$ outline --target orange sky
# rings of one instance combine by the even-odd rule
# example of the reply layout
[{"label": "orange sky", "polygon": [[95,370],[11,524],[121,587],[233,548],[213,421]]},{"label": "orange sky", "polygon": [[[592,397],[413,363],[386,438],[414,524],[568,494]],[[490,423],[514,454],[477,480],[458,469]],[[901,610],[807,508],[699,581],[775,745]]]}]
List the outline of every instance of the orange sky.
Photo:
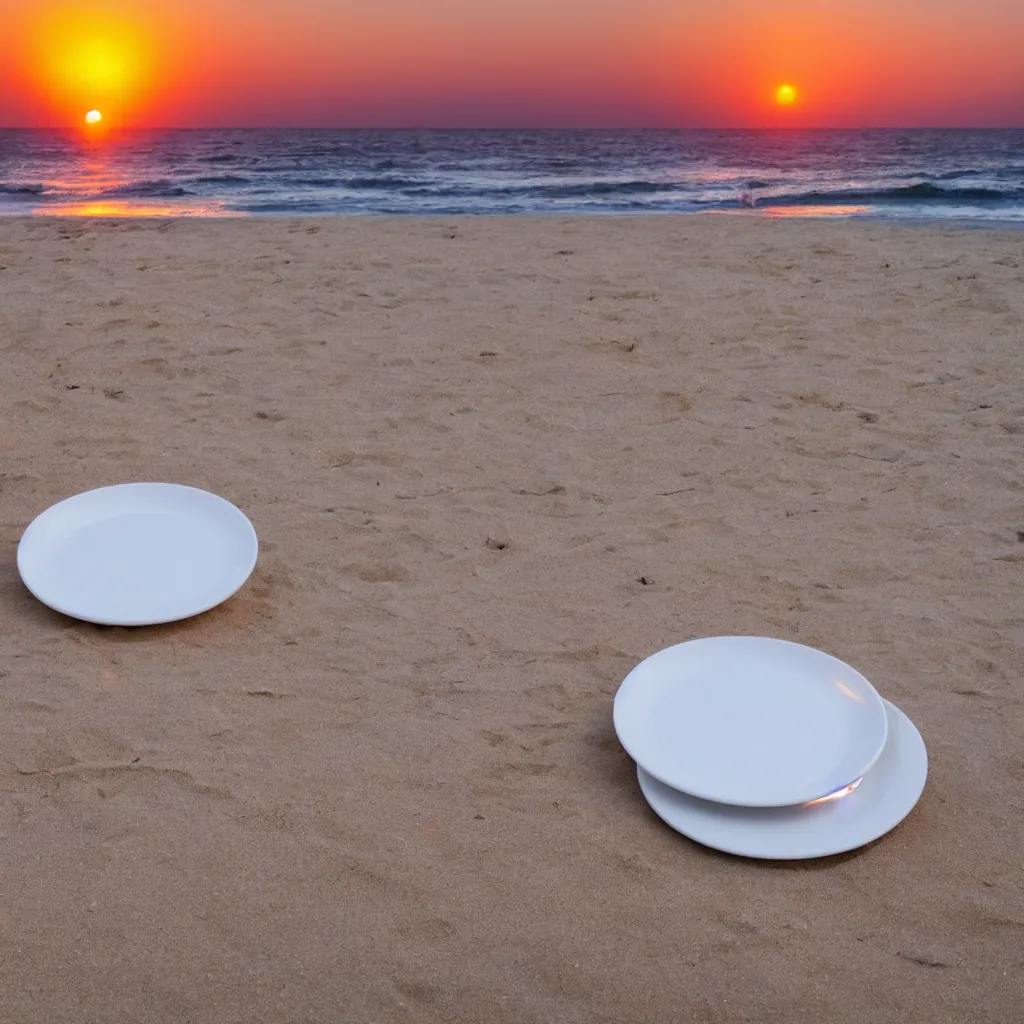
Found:
[{"label": "orange sky", "polygon": [[[94,106],[103,110],[107,124],[139,126],[771,126],[1024,126],[1024,0],[720,0],[704,5],[675,0],[347,0],[95,0],[92,4],[18,0],[0,35],[0,127],[75,124]],[[773,102],[774,91],[784,81],[798,88],[798,101],[786,109]]]}]

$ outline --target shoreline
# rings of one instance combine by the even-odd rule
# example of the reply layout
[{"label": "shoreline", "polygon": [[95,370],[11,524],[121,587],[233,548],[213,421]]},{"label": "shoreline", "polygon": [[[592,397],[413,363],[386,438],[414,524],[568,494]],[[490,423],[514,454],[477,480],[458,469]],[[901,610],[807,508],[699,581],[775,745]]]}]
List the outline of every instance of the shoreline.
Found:
[{"label": "shoreline", "polygon": [[[730,217],[748,218],[755,221],[793,221],[797,222],[930,227],[954,227],[976,230],[1016,232],[1024,229],[1024,218],[1004,220],[979,218],[935,217],[891,217],[875,214],[851,214],[827,212],[806,214],[793,207],[760,210],[630,211],[603,210],[564,212],[529,211],[513,213],[464,211],[459,213],[413,212],[394,213],[364,212],[326,212],[312,213],[224,211],[206,212],[176,210],[168,207],[166,212],[124,212],[114,213],[72,212],[43,208],[29,213],[0,211],[0,224],[9,220],[57,219],[78,220],[150,220],[169,219],[185,221],[220,220],[271,221],[314,221],[338,219],[418,220],[476,219],[549,220],[553,218],[582,219],[597,218],[624,219]],[[112,204],[82,203],[88,209]]]}]

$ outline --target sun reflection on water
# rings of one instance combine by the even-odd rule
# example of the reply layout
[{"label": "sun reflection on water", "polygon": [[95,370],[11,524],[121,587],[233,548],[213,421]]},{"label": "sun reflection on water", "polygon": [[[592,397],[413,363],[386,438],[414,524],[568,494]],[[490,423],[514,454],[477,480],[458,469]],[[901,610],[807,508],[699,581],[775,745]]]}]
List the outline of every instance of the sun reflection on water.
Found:
[{"label": "sun reflection on water", "polygon": [[241,216],[246,214],[225,210],[223,204],[213,200],[199,201],[191,197],[180,200],[155,198],[130,194],[133,187],[138,187],[140,178],[129,162],[120,161],[121,152],[115,139],[103,141],[90,138],[60,176],[46,179],[42,195],[49,200],[32,208],[34,214],[48,216],[120,218],[173,217],[203,218]]},{"label": "sun reflection on water", "polygon": [[53,216],[116,218],[177,217],[195,217],[206,218],[244,216],[244,214],[227,211],[215,205],[203,206],[192,204],[177,204],[122,200],[81,200],[38,207],[34,212],[40,215]]},{"label": "sun reflection on water", "polygon": [[775,219],[790,218],[803,218],[827,216],[847,216],[872,212],[872,207],[864,205],[800,205],[798,206],[759,206],[758,210],[767,217]]}]

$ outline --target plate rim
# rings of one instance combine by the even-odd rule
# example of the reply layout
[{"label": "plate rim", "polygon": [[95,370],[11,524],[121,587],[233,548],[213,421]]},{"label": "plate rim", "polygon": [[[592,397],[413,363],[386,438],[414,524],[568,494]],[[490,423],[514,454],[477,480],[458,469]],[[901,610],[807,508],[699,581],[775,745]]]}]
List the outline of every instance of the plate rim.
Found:
[{"label": "plate rim", "polygon": [[886,711],[886,701],[865,676],[846,662],[827,651],[796,641],[756,634],[724,634],[691,638],[653,652],[635,665],[620,683],[613,700],[613,726],[620,743],[633,760],[650,776],[670,788],[702,800],[751,808],[775,808],[799,805],[828,795],[838,787],[832,785],[822,790],[809,790],[807,795],[780,803],[776,801],[725,800],[711,792],[685,788],[673,780],[664,778],[643,765],[642,758],[625,742],[620,727],[620,700],[626,700],[623,692],[628,682],[640,668],[654,658],[696,643],[743,640],[759,640],[782,646],[807,650],[830,658],[851,672],[862,682],[873,699],[873,703],[882,713],[882,739],[872,757],[853,778],[838,784],[845,785],[866,774],[876,764],[884,749],[888,739],[889,717]]},{"label": "plate rim", "polygon": [[[734,844],[713,842],[703,838],[697,838],[661,813],[649,793],[644,781],[645,774],[663,787],[671,789],[640,766],[636,765],[638,786],[650,810],[664,825],[698,845],[734,856],[748,859],[779,861],[819,859],[836,856],[859,849],[882,838],[906,820],[918,804],[926,786],[929,768],[927,747],[921,734],[912,720],[898,706],[883,698],[888,716],[894,720],[888,734],[900,737],[900,750],[895,763],[886,769],[896,782],[906,780],[908,773],[913,773],[914,783],[908,787],[908,797],[903,801],[906,805],[897,818],[880,829],[875,826],[865,832],[866,837],[856,842],[844,842],[826,849],[818,847],[811,852],[789,852],[784,855],[774,853],[752,852],[749,846],[742,849]],[[739,814],[745,810],[784,814],[797,813],[803,805],[772,808],[745,808],[732,805]],[[707,803],[682,792],[676,791],[685,800],[693,800],[698,803]],[[751,836],[757,832],[758,825],[751,821]],[[842,799],[856,799],[859,790]]]},{"label": "plate rim", "polygon": [[[78,492],[51,504],[36,515],[24,530],[17,546],[16,561],[19,574],[23,584],[36,600],[52,610],[67,617],[97,625],[127,627],[140,627],[165,624],[189,619],[209,611],[233,597],[248,581],[257,563],[259,554],[259,540],[251,520],[237,505],[217,493],[196,486],[165,481],[145,480],[106,485]],[[155,618],[101,618],[77,611],[73,611],[50,598],[41,596],[26,577],[23,552],[29,550],[25,542],[31,543],[31,536],[37,524],[60,508],[91,494],[135,489],[154,488],[198,493],[224,504],[246,529],[246,539],[252,543],[245,573],[235,587],[212,602],[187,613]]]}]

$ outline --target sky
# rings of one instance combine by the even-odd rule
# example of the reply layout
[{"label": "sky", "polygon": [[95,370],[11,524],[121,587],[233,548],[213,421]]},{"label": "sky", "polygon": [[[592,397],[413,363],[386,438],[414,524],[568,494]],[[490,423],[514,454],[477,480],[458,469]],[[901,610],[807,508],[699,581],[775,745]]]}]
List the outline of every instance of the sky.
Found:
[{"label": "sky", "polygon": [[[0,127],[77,125],[91,108],[103,111],[105,125],[136,127],[916,127],[1024,127],[1024,0],[540,0],[126,0],[93,0],[88,4],[42,0],[0,0]],[[780,104],[776,92],[785,83],[795,90],[795,103]]]}]

